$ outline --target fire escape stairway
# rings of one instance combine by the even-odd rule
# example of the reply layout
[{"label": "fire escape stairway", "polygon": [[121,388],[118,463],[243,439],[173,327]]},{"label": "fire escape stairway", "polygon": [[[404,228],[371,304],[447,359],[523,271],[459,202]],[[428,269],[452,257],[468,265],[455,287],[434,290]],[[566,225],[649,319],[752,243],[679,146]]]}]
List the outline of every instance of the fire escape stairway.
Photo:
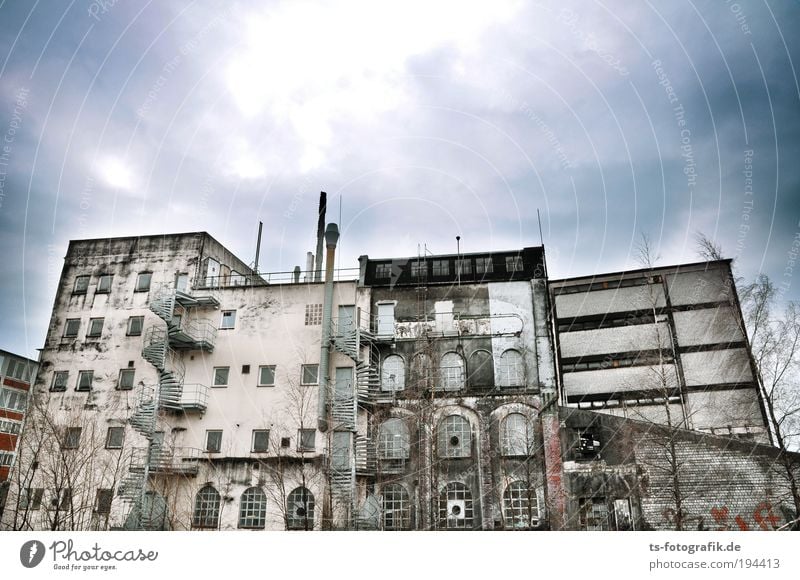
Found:
[{"label": "fire escape stairway", "polygon": [[356,393],[359,403],[371,403],[380,392],[381,381],[379,372],[376,366],[368,360],[363,359],[361,354],[362,340],[362,334],[359,328],[354,325],[350,324],[333,333],[332,343],[335,350],[344,354],[354,361],[355,365],[356,385]]}]

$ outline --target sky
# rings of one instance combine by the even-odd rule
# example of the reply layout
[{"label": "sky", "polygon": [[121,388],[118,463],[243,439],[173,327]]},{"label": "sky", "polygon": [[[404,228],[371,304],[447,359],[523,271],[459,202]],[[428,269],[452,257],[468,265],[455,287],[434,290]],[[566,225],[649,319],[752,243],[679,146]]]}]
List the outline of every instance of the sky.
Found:
[{"label": "sky", "polygon": [[649,238],[661,265],[697,261],[696,236],[701,231],[718,243],[745,280],[764,272],[777,283],[781,300],[800,299],[800,261],[800,84],[800,2],[728,1],[624,2],[417,1],[390,2],[258,1],[251,2],[80,0],[56,2],[0,1],[0,348],[33,357],[43,343],[68,240],[206,230],[246,262],[253,262],[259,221],[265,223],[259,265],[262,271],[289,271],[314,249],[319,191],[328,193],[328,220],[341,224],[337,267],[355,267],[360,253],[376,257],[414,256],[423,247],[434,253],[455,253],[457,235],[464,253],[545,245],[551,279],[640,267],[636,251],[643,234]]}]

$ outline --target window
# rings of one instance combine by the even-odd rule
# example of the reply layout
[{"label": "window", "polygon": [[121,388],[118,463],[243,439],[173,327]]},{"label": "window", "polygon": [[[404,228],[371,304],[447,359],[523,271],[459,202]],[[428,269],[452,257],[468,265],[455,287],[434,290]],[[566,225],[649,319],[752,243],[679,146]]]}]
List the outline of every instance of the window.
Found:
[{"label": "window", "polygon": [[176,291],[180,292],[184,292],[184,293],[188,291],[188,287],[189,277],[188,273],[176,273],[175,285]]},{"label": "window", "polygon": [[416,260],[411,263],[411,273],[412,277],[424,277],[427,273],[427,262],[419,260]]},{"label": "window", "polygon": [[266,505],[267,499],[264,491],[257,487],[252,487],[245,490],[242,494],[240,499],[239,522],[239,528],[250,529],[264,529],[266,520]]},{"label": "window", "polygon": [[442,358],[440,368],[440,384],[439,388],[445,390],[459,390],[464,388],[465,380],[465,366],[463,358],[458,354],[454,352],[448,352]]},{"label": "window", "polygon": [[533,440],[532,431],[530,424],[526,417],[520,413],[510,413],[503,421],[501,425],[501,451],[504,456],[527,456],[532,455]]},{"label": "window", "polygon": [[14,453],[5,451],[0,451],[0,466],[9,466],[13,463]]},{"label": "window", "polygon": [[41,506],[41,502],[43,497],[43,488],[27,488],[22,490],[20,498],[20,509],[27,510],[39,510]]},{"label": "window", "polygon": [[578,434],[577,453],[579,458],[586,459],[592,459],[598,457],[600,450],[601,444],[597,436],[593,433],[586,431],[579,431]]},{"label": "window", "polygon": [[117,390],[130,390],[134,387],[135,373],[135,369],[121,369],[119,373]]},{"label": "window", "polygon": [[222,317],[220,327],[220,329],[233,329],[235,325],[236,311],[234,310],[228,310],[226,311],[222,311]]},{"label": "window", "polygon": [[300,429],[298,432],[298,451],[315,451],[315,441],[316,429]]},{"label": "window", "polygon": [[408,493],[402,485],[398,484],[391,484],[383,487],[382,493],[383,499],[383,530],[409,530],[411,527],[411,507]]},{"label": "window", "polygon": [[375,277],[378,279],[387,279],[391,277],[391,264],[387,263],[380,263],[376,265]]},{"label": "window", "polygon": [[87,333],[87,338],[95,338],[101,336],[104,323],[104,318],[91,318],[89,321],[89,327]]},{"label": "window", "polygon": [[26,409],[27,397],[27,392],[16,389],[0,387],[0,408],[3,408],[14,411],[23,411]]},{"label": "window", "polygon": [[138,273],[135,289],[135,292],[148,292],[150,289],[152,273],[148,272]]},{"label": "window", "polygon": [[206,485],[198,491],[195,500],[194,510],[192,522],[192,527],[201,529],[208,528],[217,528],[219,524],[219,515],[221,500],[220,496],[216,489],[212,486]]},{"label": "window", "polygon": [[76,389],[78,391],[90,391],[92,387],[93,379],[93,370],[84,370],[78,372],[78,379]]},{"label": "window", "polygon": [[76,318],[74,319],[67,319],[65,325],[64,334],[62,335],[66,338],[72,338],[77,337],[79,331],[80,325],[80,319]]},{"label": "window", "polygon": [[221,449],[222,437],[223,430],[206,430],[206,451],[213,453],[219,453]]},{"label": "window", "polygon": [[471,529],[473,526],[473,504],[470,491],[463,483],[457,482],[447,483],[447,486],[441,491],[439,499],[439,520],[438,524],[440,529]]},{"label": "window", "polygon": [[432,269],[433,267],[433,276],[446,276],[450,274],[449,264],[450,266],[449,260],[433,260]]},{"label": "window", "polygon": [[513,481],[506,488],[503,495],[503,512],[506,528],[521,529],[538,526],[540,517],[536,489],[526,485],[521,481]]},{"label": "window", "polygon": [[472,264],[470,259],[458,259],[456,262],[456,271],[457,275],[472,274]]},{"label": "window", "polygon": [[20,434],[21,430],[21,423],[18,421],[7,419],[0,419],[0,433],[6,433],[14,435]]},{"label": "window", "polygon": [[111,290],[113,278],[113,275],[100,275],[98,283],[96,293],[109,293]]},{"label": "window", "polygon": [[82,275],[76,277],[73,290],[73,294],[86,294],[90,280],[90,276],[86,275]]},{"label": "window", "polygon": [[523,272],[523,262],[521,256],[508,256],[505,258],[506,268],[507,272]]},{"label": "window", "polygon": [[635,529],[633,517],[633,512],[630,498],[626,498],[624,499],[617,499],[613,501],[614,519],[615,529],[621,531],[629,531]]},{"label": "window", "polygon": [[21,360],[16,360],[10,359],[6,373],[10,377],[25,382],[29,382],[30,374],[32,375],[33,367]]},{"label": "window", "polygon": [[228,386],[229,375],[230,367],[214,367],[213,372],[213,381],[212,386],[217,387],[223,387]]},{"label": "window", "polygon": [[438,449],[438,456],[442,458],[459,458],[471,456],[471,430],[469,422],[463,417],[456,415],[449,415],[440,421],[438,429],[437,445]]},{"label": "window", "polygon": [[55,371],[53,375],[51,386],[51,391],[57,392],[58,391],[65,391],[67,387],[68,377],[69,374],[68,371]]},{"label": "window", "polygon": [[259,375],[258,386],[275,386],[275,365],[268,365],[264,366],[259,366]]},{"label": "window", "polygon": [[125,428],[121,426],[113,426],[108,428],[105,447],[108,449],[120,449],[123,447]]},{"label": "window", "polygon": [[610,529],[608,515],[608,508],[606,504],[605,498],[581,498],[579,502],[579,525],[581,530],[592,531],[605,531]]},{"label": "window", "polygon": [[101,488],[96,491],[96,498],[94,511],[98,514],[109,514],[111,510],[111,506],[113,499],[113,489]]},{"label": "window", "polygon": [[381,390],[391,392],[404,390],[405,386],[405,361],[398,355],[390,355],[385,358],[382,365],[381,382]]},{"label": "window", "polygon": [[304,487],[298,487],[291,492],[287,498],[287,508],[286,512],[287,522],[287,529],[292,530],[309,530],[313,529],[314,523],[314,510],[315,504],[314,497],[309,490]]},{"label": "window", "polygon": [[127,332],[127,336],[140,336],[142,333],[144,318],[144,316],[131,316],[128,321]]},{"label": "window", "polygon": [[304,364],[301,368],[301,384],[306,385],[318,384],[318,364]]},{"label": "window", "polygon": [[493,265],[491,257],[477,257],[476,260],[476,273],[480,274],[493,273]]},{"label": "window", "polygon": [[63,443],[62,448],[65,449],[77,449],[79,446],[82,428],[78,427],[70,427],[66,429]]},{"label": "window", "polygon": [[401,460],[409,458],[410,444],[409,431],[405,422],[399,418],[390,418],[383,422],[380,427],[379,442],[379,454],[382,459],[393,460]]},{"label": "window", "polygon": [[524,369],[522,355],[516,350],[510,349],[503,352],[498,363],[498,371],[497,384],[501,387],[524,386],[525,382],[524,377]]},{"label": "window", "polygon": [[62,511],[66,511],[70,510],[72,505],[71,501],[72,497],[71,488],[65,488],[58,491],[56,491],[51,502],[51,509]]},{"label": "window", "polygon": [[319,325],[322,323],[323,311],[323,304],[305,304],[305,326]]},{"label": "window", "polygon": [[252,452],[257,453],[263,453],[268,452],[269,446],[269,430],[253,430],[252,435]]}]

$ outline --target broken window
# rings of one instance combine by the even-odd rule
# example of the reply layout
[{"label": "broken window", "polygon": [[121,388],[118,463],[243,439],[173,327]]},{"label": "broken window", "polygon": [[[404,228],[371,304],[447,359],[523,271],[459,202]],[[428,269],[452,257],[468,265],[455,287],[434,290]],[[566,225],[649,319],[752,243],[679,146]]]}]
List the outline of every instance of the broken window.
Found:
[{"label": "broken window", "polygon": [[381,391],[402,391],[405,387],[405,362],[401,356],[397,355],[389,355],[383,360],[381,376]]},{"label": "broken window", "polygon": [[111,290],[113,278],[113,275],[101,275],[99,278],[96,293],[109,293]]},{"label": "broken window", "polygon": [[503,352],[498,362],[497,369],[498,374],[497,381],[497,385],[501,387],[525,386],[523,359],[519,351],[513,349],[509,349]]},{"label": "broken window", "polygon": [[493,273],[493,265],[491,257],[479,257],[475,259],[476,263],[476,273],[480,274]]},{"label": "broken window", "polygon": [[93,381],[93,370],[83,370],[79,371],[76,389],[78,391],[90,391],[92,387]]},{"label": "broken window", "polygon": [[274,365],[259,366],[259,377],[258,386],[275,386],[275,372],[276,366]]},{"label": "broken window", "polygon": [[81,436],[82,428],[80,427],[70,427],[66,429],[64,439],[62,446],[63,449],[77,449],[79,446]]},{"label": "broken window", "polygon": [[67,386],[69,371],[55,371],[53,375],[51,386],[51,391],[58,392],[65,391]]},{"label": "broken window", "polygon": [[219,524],[220,496],[216,489],[212,486],[206,485],[198,491],[195,500],[194,510],[192,522],[192,527],[201,529],[208,528],[217,528]]},{"label": "broken window", "polygon": [[392,460],[402,460],[409,458],[410,444],[409,431],[407,425],[402,419],[396,418],[390,418],[383,422],[380,427],[379,440],[379,451],[381,459]]},{"label": "broken window", "polygon": [[287,498],[287,508],[286,512],[287,524],[287,529],[292,530],[311,530],[314,526],[314,514],[315,502],[313,494],[306,487],[298,487],[291,492]]},{"label": "broken window", "polygon": [[441,491],[439,499],[439,510],[438,527],[441,529],[471,529],[473,526],[473,504],[470,491],[463,483],[457,482],[451,482]]},{"label": "broken window", "polygon": [[239,522],[239,528],[250,529],[264,529],[266,521],[266,510],[267,500],[265,492],[257,487],[252,487],[245,490],[242,494],[240,499]]},{"label": "broken window", "polygon": [[458,415],[449,415],[439,422],[437,441],[438,456],[442,458],[462,458],[471,456],[471,427],[469,422],[465,418]]},{"label": "broken window", "polygon": [[581,498],[579,502],[579,525],[581,530],[590,531],[603,531],[610,530],[608,509],[605,498]]},{"label": "broken window", "polygon": [[119,449],[123,448],[125,428],[121,426],[113,426],[108,428],[105,448],[110,449]]},{"label": "broken window", "polygon": [[503,495],[503,512],[506,528],[521,529],[525,529],[538,526],[540,517],[538,503],[537,493],[535,488],[526,484],[522,481],[512,481],[506,488]]},{"label": "broken window", "polygon": [[62,335],[66,338],[72,338],[77,337],[79,331],[80,325],[80,321],[79,317],[74,319],[67,319],[65,325],[64,334]]},{"label": "broken window", "polygon": [[454,352],[447,352],[442,358],[440,366],[440,388],[447,391],[463,389],[465,384],[465,366],[463,358],[458,354]]},{"label": "broken window", "polygon": [[118,381],[118,390],[129,390],[133,389],[134,384],[135,380],[135,369],[121,369],[119,374]]},{"label": "broken window", "polygon": [[135,292],[148,292],[150,289],[152,274],[151,272],[143,272],[138,274],[135,288]]},{"label": "broken window", "polygon": [[229,310],[225,311],[222,311],[222,316],[221,320],[220,329],[233,329],[235,326],[236,310]]},{"label": "broken window", "polygon": [[578,432],[578,439],[576,451],[579,457],[585,459],[590,459],[598,457],[599,455],[601,445],[598,437],[592,432],[582,430]]},{"label": "broken window", "polygon": [[268,452],[269,446],[269,430],[257,429],[259,430],[253,430],[252,435],[252,452],[257,453],[263,453]]},{"label": "broken window", "polygon": [[127,332],[127,336],[137,336],[141,335],[143,327],[144,316],[131,316],[128,321]]},{"label": "broken window", "polygon": [[90,280],[90,276],[86,275],[82,275],[76,277],[72,294],[86,294]]},{"label": "broken window", "polygon": [[322,323],[323,313],[323,304],[306,304],[305,309],[305,326],[319,325]]},{"label": "broken window", "polygon": [[230,367],[214,367],[213,372],[213,381],[212,386],[217,387],[224,387],[228,385]]},{"label": "broken window", "polygon": [[382,490],[383,504],[383,529],[396,531],[403,530],[409,530],[411,527],[411,506],[408,493],[402,485],[398,484],[390,484],[384,486]]},{"label": "broken window", "polygon": [[312,385],[318,383],[318,369],[319,365],[315,364],[304,364],[301,368],[301,384],[306,385]]},{"label": "broken window", "polygon": [[532,454],[533,450],[533,435],[531,427],[527,418],[522,413],[510,413],[503,421],[501,425],[501,451],[504,456],[528,456]]},{"label": "broken window", "polygon": [[206,451],[213,453],[219,453],[221,449],[222,436],[223,432],[222,430],[206,430]]}]

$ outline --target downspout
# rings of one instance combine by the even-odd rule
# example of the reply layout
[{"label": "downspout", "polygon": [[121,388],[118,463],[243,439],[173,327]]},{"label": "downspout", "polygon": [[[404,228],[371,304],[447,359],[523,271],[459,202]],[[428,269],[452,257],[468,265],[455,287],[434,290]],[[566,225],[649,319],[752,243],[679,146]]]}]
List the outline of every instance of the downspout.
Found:
[{"label": "downspout", "polygon": [[320,349],[320,365],[318,419],[318,429],[322,432],[326,432],[328,428],[327,411],[328,383],[332,313],[333,293],[334,260],[336,245],[339,238],[338,224],[330,223],[327,227],[324,235],[326,243],[326,265],[321,342]]}]

